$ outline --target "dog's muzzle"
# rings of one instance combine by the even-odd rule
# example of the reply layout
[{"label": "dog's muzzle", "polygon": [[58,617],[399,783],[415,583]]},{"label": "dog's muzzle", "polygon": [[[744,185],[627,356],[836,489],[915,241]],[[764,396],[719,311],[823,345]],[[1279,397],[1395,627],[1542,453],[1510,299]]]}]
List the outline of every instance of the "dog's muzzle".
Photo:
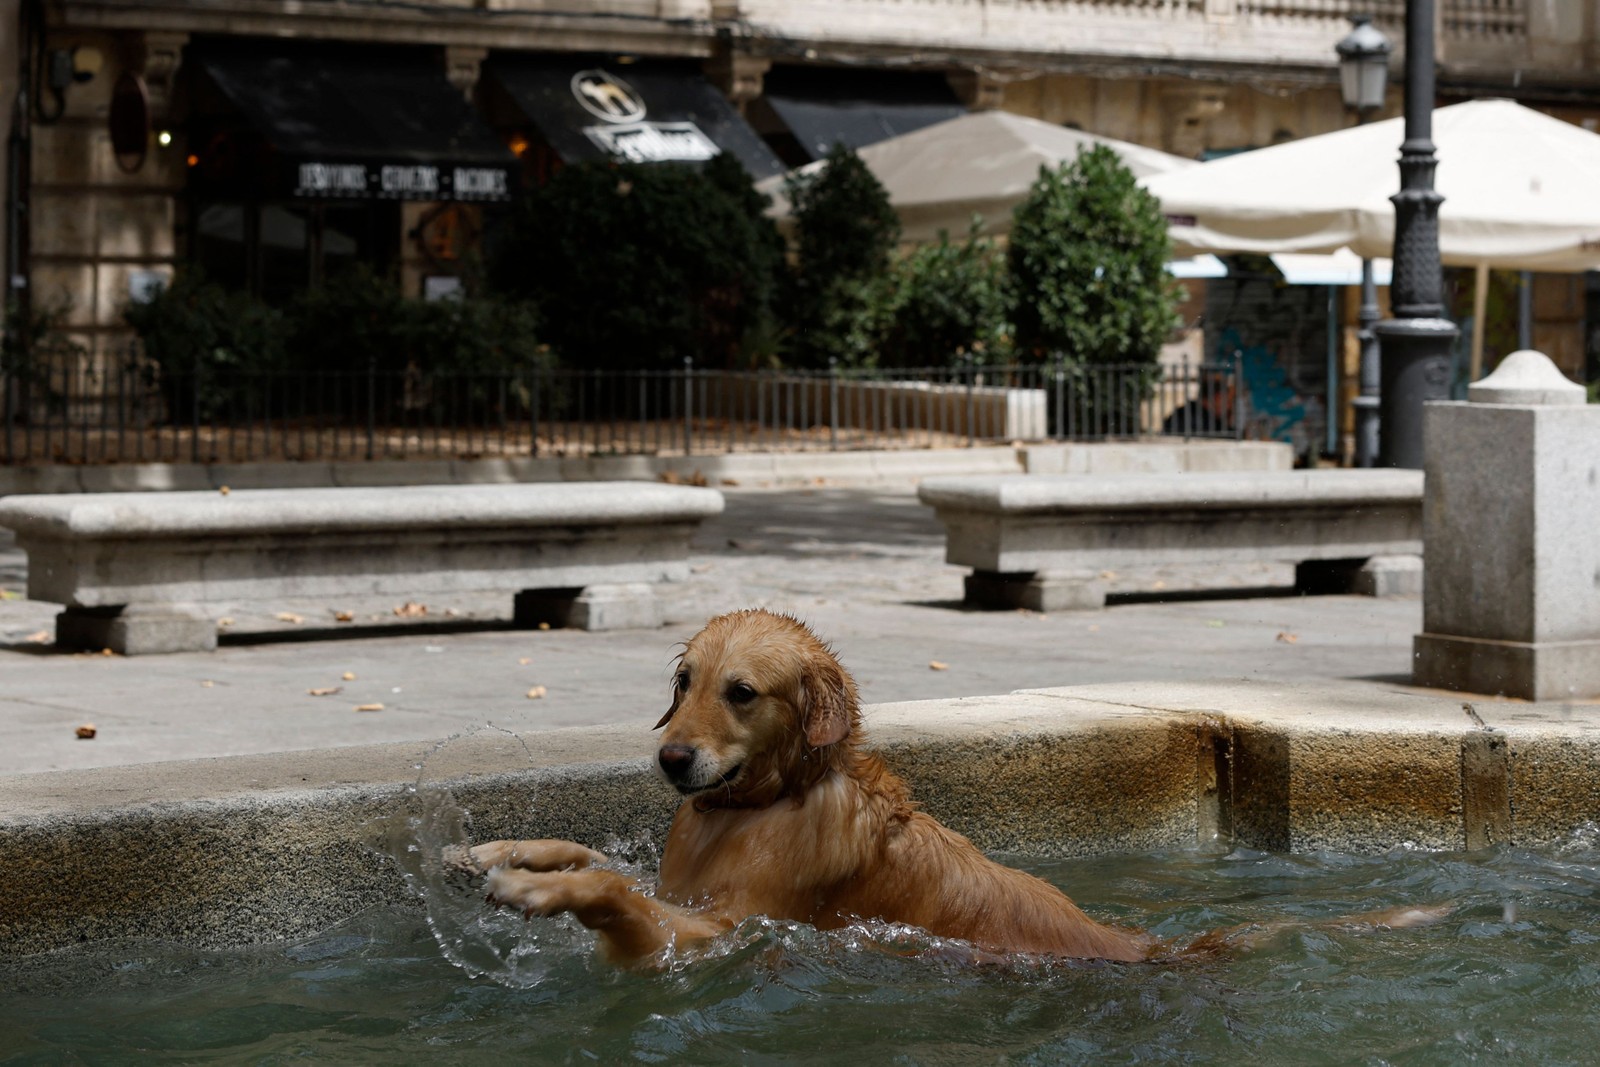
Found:
[{"label": "dog's muzzle", "polygon": [[658,752],[658,764],[669,783],[682,794],[689,795],[728,785],[736,778],[742,769],[742,764],[737,765],[725,772],[719,772],[709,766],[696,747],[685,745],[670,744],[661,746]]}]

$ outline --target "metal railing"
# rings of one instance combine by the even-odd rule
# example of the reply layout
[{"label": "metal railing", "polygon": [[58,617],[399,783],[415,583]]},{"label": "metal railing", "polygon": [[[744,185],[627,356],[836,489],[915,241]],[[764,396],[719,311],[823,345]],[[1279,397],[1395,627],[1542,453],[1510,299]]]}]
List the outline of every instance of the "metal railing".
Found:
[{"label": "metal railing", "polygon": [[82,364],[0,375],[0,464],[205,463],[658,454],[961,447],[993,442],[1126,439],[1158,434],[1235,439],[1245,422],[1237,365],[1041,365],[743,372],[695,368],[616,371],[545,368],[501,375],[396,371],[278,373],[200,370],[186,374],[158,373],[149,363],[131,359],[100,367]]}]

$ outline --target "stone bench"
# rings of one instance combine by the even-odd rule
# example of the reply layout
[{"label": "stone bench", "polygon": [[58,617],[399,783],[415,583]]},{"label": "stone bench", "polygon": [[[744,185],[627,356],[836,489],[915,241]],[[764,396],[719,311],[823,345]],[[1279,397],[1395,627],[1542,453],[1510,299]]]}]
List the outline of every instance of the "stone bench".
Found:
[{"label": "stone bench", "polygon": [[920,501],[933,507],[946,529],[946,561],[973,568],[966,580],[966,601],[973,606],[1043,610],[1097,609],[1105,604],[1106,572],[1163,566],[1277,562],[1296,564],[1296,585],[1308,591],[1345,591],[1375,594],[1417,594],[1421,587],[1423,477],[1420,471],[1384,469],[1227,472],[1177,474],[949,477],[924,480],[919,489]]},{"label": "stone bench", "polygon": [[654,583],[687,580],[689,542],[701,521],[722,511],[722,495],[714,490],[647,483],[602,483],[282,489],[223,492],[171,492],[12,496],[0,500],[0,525],[11,528],[28,556],[28,597],[66,605],[57,619],[56,640],[61,646],[134,654],[215,649],[221,608],[232,603],[306,597],[403,596],[499,591],[513,592],[516,625],[566,625],[594,630],[662,625]]}]

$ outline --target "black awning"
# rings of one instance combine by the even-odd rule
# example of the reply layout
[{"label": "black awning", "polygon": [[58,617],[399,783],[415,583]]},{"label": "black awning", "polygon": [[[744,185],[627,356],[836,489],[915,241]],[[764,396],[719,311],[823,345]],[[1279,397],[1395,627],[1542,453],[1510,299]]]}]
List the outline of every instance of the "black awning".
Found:
[{"label": "black awning", "polygon": [[253,41],[213,43],[198,49],[198,65],[268,145],[275,174],[255,176],[276,186],[275,192],[298,197],[426,200],[506,201],[514,190],[516,159],[446,78],[437,54],[425,50],[298,47]]},{"label": "black awning", "polygon": [[822,158],[839,142],[855,150],[966,114],[966,110],[941,74],[824,68],[773,68],[764,79],[764,99],[790,131],[810,159]]},{"label": "black awning", "polygon": [[498,53],[485,62],[484,73],[498,82],[563,161],[618,159],[634,162],[701,162],[725,151],[735,156],[756,180],[782,173],[786,168],[726,98],[704,76],[695,62],[648,60],[622,65],[605,63],[597,57]]}]

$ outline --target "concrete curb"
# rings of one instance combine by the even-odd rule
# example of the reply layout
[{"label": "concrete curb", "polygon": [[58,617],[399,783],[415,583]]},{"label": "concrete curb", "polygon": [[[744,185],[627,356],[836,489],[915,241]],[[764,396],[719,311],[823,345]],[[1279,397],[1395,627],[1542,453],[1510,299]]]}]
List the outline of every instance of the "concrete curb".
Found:
[{"label": "concrete curb", "polygon": [[1189,470],[1239,470],[1286,469],[1293,465],[1290,445],[1272,442],[1158,441],[984,446],[960,449],[911,449],[835,452],[760,452],[680,456],[515,457],[471,460],[400,460],[298,463],[58,465],[0,468],[0,494],[191,490],[440,484],[501,484],[560,481],[659,480],[754,487],[904,483],[928,476],[966,474],[1179,472]]},{"label": "concrete curb", "polygon": [[[1405,844],[1440,849],[1555,842],[1600,816],[1600,709],[1587,705],[1483,704],[1484,727],[1465,715],[1457,698],[1350,682],[1284,684],[1231,682],[1094,686],[876,706],[866,712],[871,739],[909,781],[924,807],[989,850],[1061,855],[1190,847],[1218,836],[1255,848],[1373,852]],[[471,837],[564,836],[603,846],[616,838],[662,840],[676,798],[649,771],[650,732],[629,726],[543,732],[519,738],[488,730],[433,746],[399,744],[17,776],[0,780],[0,861],[8,875],[0,906],[0,955],[31,954],[85,941],[134,936],[209,945],[261,942],[310,933],[376,905],[413,905],[393,863],[374,843],[411,809],[417,785],[445,787],[471,816]]]}]

